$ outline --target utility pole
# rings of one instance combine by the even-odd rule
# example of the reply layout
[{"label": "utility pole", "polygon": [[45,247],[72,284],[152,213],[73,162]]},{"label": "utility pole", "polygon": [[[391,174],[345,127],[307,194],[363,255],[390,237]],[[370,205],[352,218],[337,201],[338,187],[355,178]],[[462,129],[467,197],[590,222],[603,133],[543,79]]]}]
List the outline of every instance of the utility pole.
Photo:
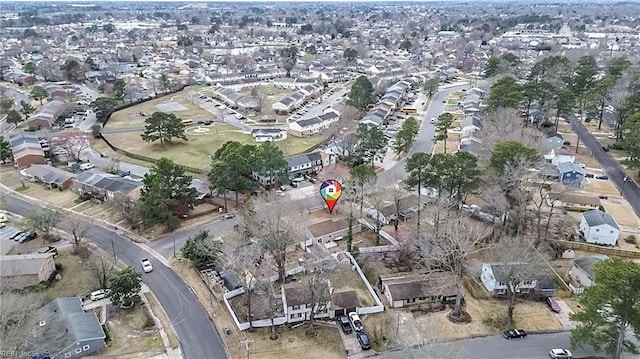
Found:
[{"label": "utility pole", "polygon": [[111,239],[112,251],[115,263],[116,261],[117,263],[116,251],[115,253],[115,248],[114,244],[113,239]]},{"label": "utility pole", "polygon": [[240,342],[244,344],[247,355],[247,359],[251,358],[250,357],[249,344],[253,343],[255,341],[252,339],[248,339],[248,338]]},{"label": "utility pole", "polygon": [[176,254],[175,239],[175,235],[173,238],[173,255],[175,258]]}]

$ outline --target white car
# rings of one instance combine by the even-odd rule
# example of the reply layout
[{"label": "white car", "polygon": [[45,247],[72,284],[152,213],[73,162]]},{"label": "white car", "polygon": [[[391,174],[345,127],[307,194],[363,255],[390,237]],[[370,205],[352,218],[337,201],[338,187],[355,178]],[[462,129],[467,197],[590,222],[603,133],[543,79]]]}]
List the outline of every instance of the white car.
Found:
[{"label": "white car", "polygon": [[90,299],[93,301],[97,301],[105,298],[108,297],[111,292],[111,290],[109,289],[100,289],[100,290],[92,292],[90,295]]},{"label": "white car", "polygon": [[351,312],[349,313],[348,314],[349,320],[355,332],[363,331],[363,326],[359,316],[356,312]]},{"label": "white car", "polygon": [[141,260],[142,268],[145,273],[148,273],[154,270],[151,263],[149,259],[146,258]]},{"label": "white car", "polygon": [[571,359],[573,358],[573,354],[567,349],[551,349],[549,353],[549,357],[553,359]]}]

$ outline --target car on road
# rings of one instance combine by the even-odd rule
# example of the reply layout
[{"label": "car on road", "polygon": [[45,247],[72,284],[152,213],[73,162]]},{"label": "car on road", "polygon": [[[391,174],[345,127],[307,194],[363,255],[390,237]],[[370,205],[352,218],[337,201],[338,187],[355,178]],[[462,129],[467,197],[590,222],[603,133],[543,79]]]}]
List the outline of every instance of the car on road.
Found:
[{"label": "car on road", "polygon": [[340,316],[337,318],[336,319],[343,332],[346,334],[350,334],[352,331],[352,330],[348,317],[343,315],[344,316]]},{"label": "car on road", "polygon": [[548,306],[553,312],[558,313],[561,311],[560,307],[557,301],[552,297],[547,297],[546,296],[545,301]]},{"label": "car on road", "polygon": [[608,146],[604,147],[606,146],[602,146],[602,150],[605,152],[609,152],[609,150],[610,150]]},{"label": "car on road", "polygon": [[358,341],[363,349],[367,350],[371,348],[371,344],[369,338],[367,334],[363,332],[358,332],[356,334]]},{"label": "car on road", "polygon": [[549,357],[553,359],[571,359],[573,358],[573,354],[567,349],[551,349],[549,352]]},{"label": "car on road", "polygon": [[363,331],[364,329],[361,321],[358,314],[355,312],[351,312],[347,315],[349,316],[349,320],[353,329],[357,332]]},{"label": "car on road", "polygon": [[520,329],[510,329],[503,332],[503,335],[506,339],[523,338],[527,336],[527,334],[524,330]]},{"label": "car on road", "polygon": [[151,263],[149,259],[145,258],[141,260],[142,270],[143,268],[144,273],[148,273],[153,271],[153,268]]},{"label": "car on road", "polygon": [[97,301],[105,298],[108,297],[111,292],[111,290],[109,289],[101,289],[90,293],[90,300],[95,301]]},{"label": "car on road", "polygon": [[231,219],[235,217],[235,214],[231,213],[226,213],[228,214],[223,215],[222,219],[224,220],[227,219]]}]

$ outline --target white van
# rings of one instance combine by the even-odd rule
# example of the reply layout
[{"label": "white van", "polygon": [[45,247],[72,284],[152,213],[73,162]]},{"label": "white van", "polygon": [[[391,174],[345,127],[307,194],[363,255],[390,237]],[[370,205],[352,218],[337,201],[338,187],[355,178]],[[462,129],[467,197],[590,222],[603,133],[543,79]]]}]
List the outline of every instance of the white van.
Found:
[{"label": "white van", "polygon": [[90,163],[83,163],[79,165],[80,170],[84,171],[87,170],[91,169],[95,167],[94,164]]},{"label": "white van", "polygon": [[90,294],[90,298],[93,302],[94,301],[100,300],[105,298],[109,295],[111,291],[108,289],[100,289],[102,290],[95,291]]}]

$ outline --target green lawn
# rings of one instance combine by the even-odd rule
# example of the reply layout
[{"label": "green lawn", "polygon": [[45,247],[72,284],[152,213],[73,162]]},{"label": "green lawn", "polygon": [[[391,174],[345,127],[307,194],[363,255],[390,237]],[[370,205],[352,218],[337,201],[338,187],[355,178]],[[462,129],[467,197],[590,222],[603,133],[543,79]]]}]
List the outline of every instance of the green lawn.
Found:
[{"label": "green lawn", "polygon": [[52,282],[54,283],[42,293],[47,301],[49,301],[59,297],[76,296],[82,297],[90,293],[95,290],[99,289],[99,285],[97,280],[83,264],[80,257],[72,254],[70,249],[59,251],[59,255],[53,260],[58,264],[62,264],[61,280]]},{"label": "green lawn", "polygon": [[[140,137],[140,132],[132,132],[112,134],[106,134],[105,137],[115,146],[127,151],[153,158],[167,157],[177,163],[204,169],[209,168],[210,160],[208,156],[213,155],[218,148],[228,141],[236,141],[246,144],[257,144],[251,136],[237,131],[230,125],[216,125],[208,127],[212,132],[205,135],[188,135],[188,141],[177,140],[169,145],[161,145],[157,143],[145,143]],[[306,152],[309,148],[322,142],[326,137],[320,135],[303,138],[289,136],[286,140],[275,142],[287,156]]]},{"label": "green lawn", "polygon": [[210,120],[215,118],[215,115],[202,108],[197,105],[190,102],[185,96],[194,89],[186,89],[175,94],[164,96],[160,98],[151,100],[135,106],[113,113],[109,121],[105,127],[107,129],[126,128],[143,127],[144,123],[145,117],[139,115],[140,111],[149,115],[160,110],[156,105],[170,102],[177,102],[188,109],[184,111],[180,111],[170,112],[183,119],[191,119],[195,122],[199,120],[209,119]]}]

